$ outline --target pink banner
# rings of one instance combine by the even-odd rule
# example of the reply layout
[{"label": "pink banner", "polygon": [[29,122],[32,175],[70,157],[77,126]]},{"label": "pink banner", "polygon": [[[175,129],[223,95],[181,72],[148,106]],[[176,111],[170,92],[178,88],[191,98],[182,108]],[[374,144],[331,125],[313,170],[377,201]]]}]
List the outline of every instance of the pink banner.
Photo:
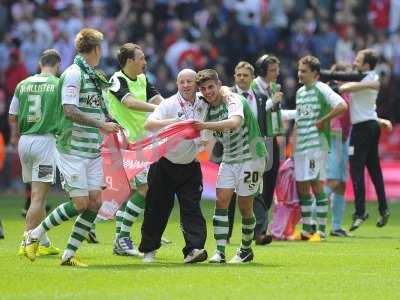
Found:
[{"label": "pink banner", "polygon": [[163,131],[144,139],[131,144],[127,143],[124,135],[110,134],[105,138],[101,152],[103,163],[103,168],[106,184],[106,188],[102,193],[102,206],[99,211],[99,216],[104,219],[111,219],[122,204],[129,198],[131,191],[129,181],[135,176],[175,147],[182,141],[186,139],[193,139],[199,137],[199,132],[193,128],[193,121],[182,121],[167,127]]}]

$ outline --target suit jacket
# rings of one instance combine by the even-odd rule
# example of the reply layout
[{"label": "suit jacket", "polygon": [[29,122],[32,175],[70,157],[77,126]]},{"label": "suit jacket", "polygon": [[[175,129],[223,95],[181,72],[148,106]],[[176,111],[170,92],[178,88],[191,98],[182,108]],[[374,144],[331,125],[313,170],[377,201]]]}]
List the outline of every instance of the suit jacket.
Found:
[{"label": "suit jacket", "polygon": [[[251,90],[255,96],[257,107],[257,118],[259,126],[262,136],[266,136],[267,134],[266,113],[265,106],[267,101],[269,97],[269,95],[265,95],[261,93],[251,86]],[[235,93],[239,93],[235,85],[234,87],[231,87],[231,91]]]}]

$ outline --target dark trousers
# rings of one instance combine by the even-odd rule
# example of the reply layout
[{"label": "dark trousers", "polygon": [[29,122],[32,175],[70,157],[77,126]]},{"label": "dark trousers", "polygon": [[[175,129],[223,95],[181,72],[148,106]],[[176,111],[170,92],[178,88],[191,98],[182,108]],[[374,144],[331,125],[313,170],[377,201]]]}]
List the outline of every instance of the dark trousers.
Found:
[{"label": "dark trousers", "polygon": [[263,176],[263,190],[262,194],[255,196],[253,208],[256,219],[255,236],[262,234],[264,234],[267,229],[269,220],[268,219],[268,214],[270,209],[272,205],[273,199],[280,162],[279,153],[279,148],[276,137],[275,137],[267,142],[267,148],[269,156],[266,166],[266,171]]},{"label": "dark trousers", "polygon": [[355,216],[360,217],[364,216],[365,212],[365,193],[364,170],[365,166],[366,166],[374,186],[378,198],[379,210],[380,214],[384,214],[388,207],[385,192],[384,183],[379,159],[378,146],[380,134],[380,128],[378,122],[374,120],[371,120],[353,125],[350,140],[350,155],[353,147],[354,153],[349,156],[350,168],[350,172],[353,183],[353,187],[355,196]]},{"label": "dark trousers", "polygon": [[183,233],[186,244],[182,251],[185,257],[193,248],[201,249],[204,248],[207,233],[205,220],[201,212],[200,203],[202,192],[202,175],[199,161],[194,161],[189,164],[175,164],[164,158],[162,158],[150,166],[148,177],[148,192],[146,196],[146,203],[144,213],[144,219],[141,230],[142,236],[141,242],[139,248],[140,251],[146,253],[160,248],[162,235],[165,229],[171,212],[174,205],[174,198],[176,193],[179,202],[181,229]]}]

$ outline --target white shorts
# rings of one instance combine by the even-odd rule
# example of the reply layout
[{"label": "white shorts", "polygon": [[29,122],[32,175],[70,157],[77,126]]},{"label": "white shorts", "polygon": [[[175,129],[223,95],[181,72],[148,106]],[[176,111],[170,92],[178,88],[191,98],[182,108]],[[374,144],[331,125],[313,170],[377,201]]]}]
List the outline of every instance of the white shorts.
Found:
[{"label": "white shorts", "polygon": [[56,168],[54,156],[55,142],[54,136],[50,134],[40,135],[21,135],[18,145],[18,151],[22,168],[22,177],[24,183],[35,182],[43,182],[54,183],[55,180]]},{"label": "white shorts", "polygon": [[310,149],[305,152],[299,153],[295,153],[294,156],[295,173],[296,181],[302,182],[303,181],[318,180],[322,181],[326,179],[326,168],[327,152],[319,149]]},{"label": "white shorts", "polygon": [[102,162],[101,157],[95,158],[83,158],[78,156],[62,153],[57,150],[56,149],[55,154],[57,166],[60,170],[62,186],[69,193],[70,197],[77,197],[88,196],[90,191],[95,191],[102,190],[105,186]]},{"label": "white shorts", "polygon": [[260,159],[252,160],[241,163],[229,164],[225,163],[221,163],[218,173],[217,178],[216,188],[220,188],[235,189],[237,195],[242,196],[248,196],[256,194],[258,192],[262,192],[262,183],[263,175],[265,168],[265,158]]}]

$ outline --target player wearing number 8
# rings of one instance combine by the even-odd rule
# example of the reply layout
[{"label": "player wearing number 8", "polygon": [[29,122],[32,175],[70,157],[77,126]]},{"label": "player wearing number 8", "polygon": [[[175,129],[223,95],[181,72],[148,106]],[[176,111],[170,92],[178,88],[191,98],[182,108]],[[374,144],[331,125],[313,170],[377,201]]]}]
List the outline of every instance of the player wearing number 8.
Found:
[{"label": "player wearing number 8", "polygon": [[[60,54],[54,49],[48,49],[42,53],[39,63],[41,72],[24,80],[18,84],[10,106],[9,117],[11,128],[11,142],[13,146],[17,145],[22,167],[22,175],[24,183],[32,183],[32,195],[31,204],[26,215],[26,231],[34,228],[43,220],[46,214],[45,207],[45,197],[50,184],[54,182],[55,176],[55,163],[54,158],[55,140],[54,136],[57,128],[57,110],[60,104],[58,94],[59,80],[55,75],[59,72],[59,68],[61,60]],[[40,239],[39,254],[58,254],[59,250],[51,245],[45,233]],[[21,245],[18,255],[23,255],[23,245]]]},{"label": "player wearing number 8", "polygon": [[211,263],[225,263],[225,248],[229,229],[228,220],[228,206],[234,192],[238,195],[238,204],[242,217],[242,241],[237,253],[230,262],[235,263],[250,262],[253,258],[251,247],[256,222],[253,212],[253,203],[254,195],[260,191],[260,185],[265,166],[265,158],[267,151],[256,119],[246,99],[238,94],[232,93],[222,88],[216,71],[209,69],[198,72],[196,81],[202,93],[210,107],[205,123],[201,122],[197,125],[197,129],[206,129],[214,131],[214,138],[221,142],[223,146],[223,153],[216,184],[217,190],[217,198],[215,212],[213,217],[214,235],[217,245],[217,249],[214,255],[210,260]]}]

